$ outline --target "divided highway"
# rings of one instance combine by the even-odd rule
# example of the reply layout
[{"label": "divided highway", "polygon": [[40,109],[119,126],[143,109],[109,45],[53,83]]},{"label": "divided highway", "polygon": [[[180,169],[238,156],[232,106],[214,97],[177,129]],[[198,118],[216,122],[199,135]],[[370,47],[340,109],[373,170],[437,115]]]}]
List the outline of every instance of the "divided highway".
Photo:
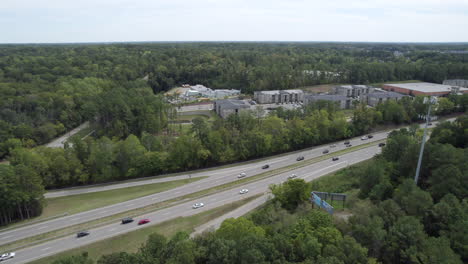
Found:
[{"label": "divided highway", "polygon": [[[166,191],[143,197],[99,208],[34,224],[2,232],[0,232],[0,245],[59,229],[86,222],[112,215],[147,206],[156,203],[173,199],[182,196],[227,183],[232,182],[237,180],[237,175],[241,172],[245,172],[247,177],[255,175],[266,171],[283,167],[297,163],[296,158],[303,155],[305,159],[315,158],[323,155],[322,150],[327,149],[332,153],[346,148],[342,141],[335,143],[336,147],[330,149],[329,145],[321,146],[307,150],[248,164],[206,172],[199,172],[193,176],[210,176],[210,177]],[[387,132],[380,133],[376,133],[372,139],[362,141],[359,137],[349,140],[353,146],[355,146],[387,138]],[[269,164],[270,168],[267,170],[260,169],[263,164]]]},{"label": "divided highway", "polygon": [[[86,245],[107,238],[148,226],[156,224],[179,217],[189,216],[259,194],[267,193],[269,184],[278,184],[287,180],[291,174],[295,174],[300,178],[310,181],[319,177],[338,170],[350,165],[372,158],[376,154],[380,152],[380,147],[374,146],[342,155],[338,161],[333,161],[329,159],[296,169],[274,176],[234,188],[197,199],[181,203],[177,205],[140,216],[132,223],[124,225],[117,222],[112,224],[89,230],[91,235],[82,238],[78,238],[74,235],[68,236],[28,248],[23,249],[16,251],[15,263],[25,263],[61,252],[67,250]],[[138,219],[147,218],[151,220],[150,224],[142,226],[137,225]],[[197,202],[203,202],[205,206],[198,209],[192,209],[192,205]],[[244,188],[249,189],[248,193],[243,195],[239,194],[239,190]],[[235,174],[230,176],[236,178]]]},{"label": "divided highway", "polygon": [[[191,177],[208,176],[208,178],[163,192],[96,209],[80,213],[9,230],[0,233],[0,245],[10,243],[18,240],[97,219],[179,197],[213,187],[238,180],[237,175],[242,172],[246,173],[248,177],[274,169],[285,167],[297,163],[296,158],[303,155],[306,160],[322,156],[323,150],[328,149],[332,153],[345,149],[344,141],[333,143],[337,145],[331,149],[330,144],[273,157],[264,160],[241,164],[236,166],[192,173]],[[199,199],[181,203],[141,216],[152,220],[152,225],[178,217],[191,215],[267,191],[269,185],[284,182],[293,172],[299,177],[309,181],[352,164],[372,158],[381,149],[374,145],[342,155],[338,161],[333,161],[329,159],[250,183],[245,184],[240,187],[216,193]],[[134,230],[139,228],[136,224],[124,225],[114,224],[92,229],[89,237],[78,239],[73,236],[69,236],[17,251],[17,256],[14,263],[24,263],[69,249]],[[153,179],[103,186],[97,186],[89,188],[66,190],[60,195],[69,195],[68,191],[90,192],[134,186],[150,183],[155,180],[174,179],[174,176],[162,179]],[[385,139],[388,135],[387,131],[373,134],[373,139],[365,140],[354,138],[349,140],[353,146],[356,146]],[[196,210],[192,210],[191,205],[196,202],[204,202],[206,207]],[[249,194],[239,195],[240,188],[249,188]],[[270,168],[265,170],[261,169],[264,164],[269,164]],[[188,174],[175,177],[180,178],[187,178]]]}]

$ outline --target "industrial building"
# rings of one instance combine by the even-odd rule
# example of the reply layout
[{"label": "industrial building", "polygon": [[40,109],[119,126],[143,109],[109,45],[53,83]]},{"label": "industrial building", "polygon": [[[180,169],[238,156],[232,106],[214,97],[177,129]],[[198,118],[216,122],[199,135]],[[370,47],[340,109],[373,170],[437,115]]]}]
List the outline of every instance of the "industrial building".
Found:
[{"label": "industrial building", "polygon": [[250,110],[251,106],[247,101],[241,100],[230,99],[226,99],[224,100],[216,100],[214,103],[214,108],[217,114],[223,118],[227,118],[229,115],[233,114],[237,114],[241,112],[242,111]]},{"label": "industrial building", "polygon": [[303,102],[304,100],[304,92],[301,90],[276,90],[272,91],[255,91],[254,94],[254,100],[258,103],[262,104],[281,103],[296,103]]},{"label": "industrial building", "polygon": [[340,86],[335,86],[333,90],[333,94],[349,97],[357,97],[368,94],[373,92],[375,88],[370,86],[362,85],[342,85]]},{"label": "industrial building", "polygon": [[307,95],[304,97],[304,101],[305,105],[311,104],[315,103],[319,101],[329,101],[336,102],[340,109],[347,109],[351,108],[353,99],[349,97],[341,95],[330,95],[326,94],[324,95]]},{"label": "industrial building", "polygon": [[383,87],[385,90],[399,93],[409,95],[418,96],[416,95],[427,96],[443,96],[447,95],[451,93],[468,93],[468,88],[464,88],[448,85],[437,84],[433,83],[421,82],[411,83],[389,84],[384,84]]}]

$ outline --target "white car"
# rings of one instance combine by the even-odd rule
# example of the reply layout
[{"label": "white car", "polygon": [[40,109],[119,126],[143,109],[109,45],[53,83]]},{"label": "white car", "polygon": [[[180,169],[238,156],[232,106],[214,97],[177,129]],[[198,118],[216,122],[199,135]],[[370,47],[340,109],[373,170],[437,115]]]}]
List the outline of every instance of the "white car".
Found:
[{"label": "white car", "polygon": [[369,138],[367,136],[363,136],[362,138],[361,136],[361,140],[367,140]]},{"label": "white car", "polygon": [[334,144],[329,146],[331,147],[329,148],[333,148],[337,146]]},{"label": "white car", "polygon": [[248,189],[243,189],[238,193],[243,194],[248,193]]},{"label": "white car", "polygon": [[288,176],[288,179],[292,179],[297,177],[297,175],[295,174],[291,174],[293,175]]},{"label": "white car", "polygon": [[200,208],[205,206],[204,205],[203,203],[196,203],[191,207],[194,209]]},{"label": "white car", "polygon": [[4,261],[15,257],[15,253],[13,252],[9,253],[6,253],[1,255],[0,257],[0,261]]},{"label": "white car", "polygon": [[239,174],[238,177],[239,178],[241,178],[246,177],[246,173],[244,172],[243,172]]}]

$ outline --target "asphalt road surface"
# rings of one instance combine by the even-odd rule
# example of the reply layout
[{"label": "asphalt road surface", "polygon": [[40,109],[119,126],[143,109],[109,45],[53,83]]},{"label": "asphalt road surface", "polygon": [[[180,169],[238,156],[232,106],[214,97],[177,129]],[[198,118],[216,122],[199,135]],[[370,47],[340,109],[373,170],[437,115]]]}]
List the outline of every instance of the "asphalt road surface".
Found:
[{"label": "asphalt road surface", "polygon": [[[328,149],[332,153],[346,148],[343,141],[336,143],[336,147],[332,148],[327,145],[270,159],[267,161],[256,162],[233,167],[216,170],[208,172],[199,172],[198,175],[210,177],[169,190],[151,195],[95,209],[42,222],[2,232],[0,232],[0,245],[8,243],[25,238],[82,223],[138,208],[144,207],[155,203],[165,201],[189,194],[237,180],[237,175],[242,172],[246,173],[248,177],[270,170],[287,166],[296,163],[297,156],[304,156],[305,160],[321,156],[324,149]],[[387,132],[376,133],[372,139],[363,141],[359,137],[349,140],[353,146],[355,146],[382,139],[387,138]],[[266,170],[260,169],[263,164],[269,164],[270,168]]]},{"label": "asphalt road surface", "polygon": [[82,124],[69,132],[68,132],[60,137],[55,139],[46,145],[46,147],[55,148],[63,148],[64,146],[64,142],[70,137],[77,133],[83,129],[89,127],[89,122],[86,122]]},{"label": "asphalt road surface", "polygon": [[[237,166],[193,174],[195,176],[208,176],[210,177],[199,181],[191,183],[166,191],[143,197],[87,211],[42,222],[2,232],[0,232],[0,245],[59,229],[112,215],[147,206],[159,202],[165,201],[237,180],[237,175],[241,172],[245,172],[248,177],[270,170],[287,166],[296,163],[297,156],[304,156],[306,160],[321,156],[323,150],[327,149],[332,153],[340,150],[345,149],[344,141],[333,143],[337,146],[331,149],[330,145],[324,145],[302,151],[291,153],[281,156],[273,157],[267,160],[244,164]],[[388,132],[381,132],[379,133],[374,133],[374,138],[367,140],[361,140],[359,137],[348,140],[354,146],[387,138]],[[266,170],[260,169],[263,164],[269,164],[270,168]],[[136,182],[125,183],[130,185]],[[360,151],[353,153],[359,153]]]},{"label": "asphalt road surface", "polygon": [[[72,235],[31,247],[16,251],[16,258],[11,262],[18,263],[25,263],[48,256],[56,254],[63,251],[78,247],[107,238],[148,226],[156,224],[179,217],[189,216],[259,194],[267,193],[269,184],[278,184],[288,180],[288,176],[294,173],[300,178],[310,181],[319,177],[338,170],[348,166],[371,158],[376,154],[380,152],[380,148],[376,146],[367,148],[350,153],[341,155],[339,161],[333,161],[329,159],[261,180],[246,184],[240,187],[213,194],[202,198],[185,202],[172,207],[163,209],[137,217],[133,223],[123,225],[119,223],[112,224],[89,230],[91,234],[86,237],[78,238]],[[141,226],[137,225],[138,219],[147,218],[151,220],[151,223]],[[192,209],[192,205],[197,202],[203,202],[205,207],[197,209]],[[243,195],[239,194],[239,190],[244,188],[250,189],[248,193]]]}]

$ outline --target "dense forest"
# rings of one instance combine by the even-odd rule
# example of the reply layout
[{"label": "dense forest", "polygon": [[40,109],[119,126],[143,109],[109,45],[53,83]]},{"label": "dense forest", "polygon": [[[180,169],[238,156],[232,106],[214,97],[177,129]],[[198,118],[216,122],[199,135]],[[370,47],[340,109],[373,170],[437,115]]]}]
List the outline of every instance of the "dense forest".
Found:
[{"label": "dense forest", "polygon": [[[160,93],[183,83],[201,83],[213,88],[235,88],[247,93],[264,89],[284,89],[323,83],[366,83],[412,79],[441,82],[445,78],[468,78],[467,54],[454,54],[449,51],[466,49],[465,45],[421,45],[325,43],[144,43],[135,44],[43,45],[0,45],[0,158],[7,158],[11,165],[0,165],[0,196],[4,202],[0,218],[1,225],[40,214],[45,189],[113,181],[206,167],[265,156],[312,146],[365,133],[382,124],[400,124],[414,122],[426,110],[420,98],[383,104],[375,108],[356,106],[351,122],[347,122],[343,113],[337,110],[335,105],[324,103],[298,110],[280,110],[266,118],[255,118],[262,113],[244,114],[211,122],[201,119],[194,119],[191,131],[174,135],[168,123],[175,115],[174,110]],[[97,130],[94,136],[82,141],[74,138],[64,149],[44,148],[42,144],[84,122],[89,120]],[[445,114],[468,109],[468,95],[444,98],[439,101],[438,114]]]},{"label": "dense forest", "polygon": [[[280,185],[270,187],[275,196],[268,204],[247,217],[225,220],[217,231],[190,238],[188,233],[178,233],[169,239],[159,234],[152,234],[137,253],[121,252],[103,256],[98,260],[97,264],[116,264],[139,263],[145,264],[178,263],[268,263],[369,264],[373,263],[394,264],[398,263],[415,264],[459,264],[468,262],[468,162],[468,116],[464,115],[453,123],[445,122],[434,129],[426,149],[419,183],[416,186],[413,179],[422,137],[420,129],[404,129],[392,132],[382,153],[371,161],[342,170],[330,185],[320,181],[307,184],[301,179],[290,180]],[[311,208],[309,198],[311,190],[337,192],[358,193],[350,205],[352,214],[348,220],[335,219],[326,212]],[[54,261],[54,264],[94,264],[85,254]]]},{"label": "dense forest", "polygon": [[[214,88],[234,88],[248,94],[256,90],[293,88],[321,83],[347,83],[358,84],[415,79],[432,82],[441,82],[447,78],[468,78],[468,54],[450,52],[468,49],[464,44],[441,44],[437,45],[423,44],[336,43],[248,43],[147,43],[103,44],[33,45],[0,45],[0,138],[0,158],[7,156],[10,150],[19,145],[26,147],[41,145],[86,121],[97,121],[105,127],[111,126],[115,129],[121,128],[125,131],[119,136],[125,137],[127,133],[157,132],[166,125],[167,113],[168,107],[158,102],[149,107],[149,98],[134,98],[147,96],[149,91],[155,94],[184,83],[201,84]],[[154,113],[158,116],[147,125],[135,120],[134,127],[124,127],[118,122],[111,124],[105,123],[111,112],[124,119],[144,113]],[[112,103],[120,104],[131,98],[134,102],[130,108],[117,108]],[[111,99],[118,94],[121,99]]]}]

